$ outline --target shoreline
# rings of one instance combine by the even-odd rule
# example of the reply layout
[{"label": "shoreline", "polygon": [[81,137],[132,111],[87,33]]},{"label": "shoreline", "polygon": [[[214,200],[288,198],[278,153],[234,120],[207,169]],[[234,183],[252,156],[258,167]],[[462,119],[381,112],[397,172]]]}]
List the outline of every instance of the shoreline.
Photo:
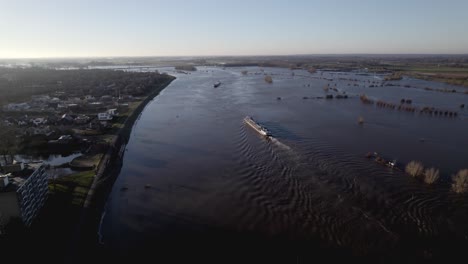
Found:
[{"label": "shoreline", "polygon": [[124,126],[120,129],[115,138],[111,143],[108,150],[103,156],[99,164],[96,169],[96,174],[94,178],[82,207],[79,222],[75,231],[74,236],[69,249],[72,254],[69,254],[70,262],[73,262],[83,256],[78,256],[78,252],[85,252],[92,253],[92,249],[99,245],[99,238],[98,233],[102,214],[109,195],[120,172],[125,152],[125,147],[129,140],[134,125],[148,104],[155,98],[176,79],[173,75],[171,79],[150,93],[140,104],[125,121]]}]

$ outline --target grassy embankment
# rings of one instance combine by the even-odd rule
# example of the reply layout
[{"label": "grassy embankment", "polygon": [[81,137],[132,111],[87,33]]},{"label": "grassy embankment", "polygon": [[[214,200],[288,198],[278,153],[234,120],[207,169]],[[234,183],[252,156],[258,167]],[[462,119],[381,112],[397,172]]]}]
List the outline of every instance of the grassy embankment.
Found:
[{"label": "grassy embankment", "polygon": [[[50,194],[52,198],[56,195],[60,195],[62,199],[66,197],[66,201],[71,204],[75,206],[81,207],[87,195],[89,187],[94,179],[95,174],[94,170],[89,170],[70,175],[66,177],[60,178],[52,182],[49,186]],[[65,196],[63,194],[69,194]]]}]

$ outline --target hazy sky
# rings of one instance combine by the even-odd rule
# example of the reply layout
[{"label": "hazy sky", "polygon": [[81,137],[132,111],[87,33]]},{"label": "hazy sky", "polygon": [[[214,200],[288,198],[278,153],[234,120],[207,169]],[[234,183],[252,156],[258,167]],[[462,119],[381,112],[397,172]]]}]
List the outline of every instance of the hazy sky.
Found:
[{"label": "hazy sky", "polygon": [[151,0],[88,0],[0,0],[0,58],[23,57],[143,56],[206,55],[269,55],[343,53],[468,53],[468,0],[289,0]]}]

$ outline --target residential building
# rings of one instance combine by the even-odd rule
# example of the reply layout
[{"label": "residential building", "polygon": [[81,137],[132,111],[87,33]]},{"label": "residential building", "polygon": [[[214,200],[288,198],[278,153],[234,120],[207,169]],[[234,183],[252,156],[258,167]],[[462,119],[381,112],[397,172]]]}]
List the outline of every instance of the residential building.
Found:
[{"label": "residential building", "polygon": [[75,118],[74,122],[77,124],[85,124],[89,122],[90,121],[90,117],[89,117],[85,115],[79,115]]},{"label": "residential building", "polygon": [[19,162],[14,161],[13,163],[4,165],[2,167],[3,172],[6,173],[12,173],[21,171],[25,169],[24,164],[25,163]]},{"label": "residential building", "polygon": [[25,226],[30,226],[44,204],[48,195],[48,176],[43,165],[36,166],[38,167],[28,169],[20,173],[3,175],[0,175],[0,220],[1,218],[0,226],[4,226],[14,219],[21,219]]},{"label": "residential building", "polygon": [[32,122],[32,123],[37,126],[42,125],[47,123],[47,119],[46,118],[38,117],[40,118],[36,118],[30,121]]},{"label": "residential building", "polygon": [[113,119],[113,116],[110,114],[106,112],[107,113],[99,113],[98,116],[98,120],[101,121],[109,121]]},{"label": "residential building", "polygon": [[117,116],[118,114],[118,109],[109,109],[108,108],[107,113],[112,116]]}]

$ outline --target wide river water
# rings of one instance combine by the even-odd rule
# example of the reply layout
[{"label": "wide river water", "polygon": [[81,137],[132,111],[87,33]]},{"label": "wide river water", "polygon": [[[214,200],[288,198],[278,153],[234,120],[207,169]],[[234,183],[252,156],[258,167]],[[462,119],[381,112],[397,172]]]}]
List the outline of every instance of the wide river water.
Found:
[{"label": "wide river water", "polygon": [[[309,73],[305,71],[269,68],[221,68],[199,67],[198,71],[187,74],[176,73],[172,68],[158,69],[174,75],[178,78],[146,107],[134,127],[126,150],[120,175],[116,181],[107,203],[100,227],[101,244],[115,256],[152,255],[175,246],[184,254],[183,248],[207,245],[225,245],[238,255],[252,251],[259,242],[281,251],[282,257],[303,258],[319,253],[357,256],[379,260],[404,258],[427,259],[443,258],[459,248],[466,248],[468,233],[468,196],[455,194],[450,187],[451,175],[468,166],[468,110],[459,108],[462,103],[468,105],[468,94],[428,91],[423,88],[451,88],[464,92],[463,88],[423,80],[407,79],[392,82],[393,86],[381,86],[383,76],[374,74],[329,72]],[[419,160],[427,166],[440,169],[442,179],[434,185],[428,185],[399,171],[390,169],[365,158],[365,153],[375,151],[390,159],[396,159],[400,167],[412,160]],[[361,103],[359,94],[399,104],[401,98],[412,99],[412,106],[428,106],[459,112],[457,117],[441,117],[395,110]],[[276,139],[268,141],[242,122],[248,114],[271,131]],[[338,89],[328,94],[347,93],[348,99],[316,99],[326,95],[325,84]],[[272,75],[273,84],[264,82],[264,73]],[[276,256],[275,251],[268,253],[259,250],[259,257],[269,254]],[[199,252],[201,257],[214,253],[209,250]],[[212,86],[217,81],[223,83],[217,89]],[[362,126],[357,121],[360,116],[365,120]]]}]

